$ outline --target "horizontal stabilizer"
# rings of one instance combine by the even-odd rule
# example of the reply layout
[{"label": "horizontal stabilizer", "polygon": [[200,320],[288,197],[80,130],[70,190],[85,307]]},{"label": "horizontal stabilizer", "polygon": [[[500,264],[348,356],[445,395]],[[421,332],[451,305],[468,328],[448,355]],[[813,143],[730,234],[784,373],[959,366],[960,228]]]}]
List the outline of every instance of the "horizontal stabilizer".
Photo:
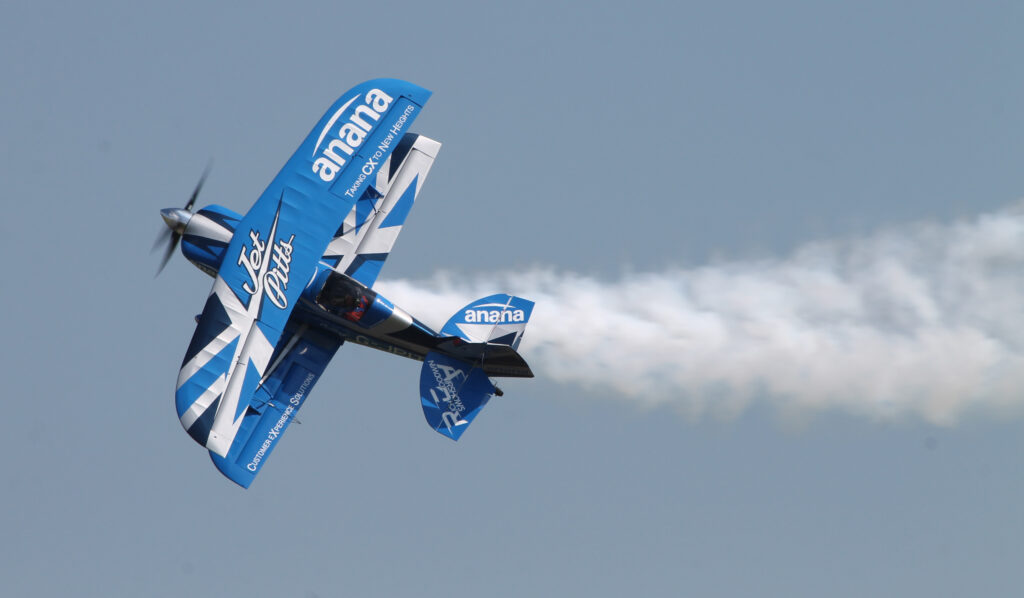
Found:
[{"label": "horizontal stabilizer", "polygon": [[435,347],[436,351],[466,362],[482,369],[485,375],[497,377],[512,377],[531,378],[535,376],[529,366],[516,350],[510,346],[502,344],[478,343],[468,343],[456,337],[443,340]]},{"label": "horizontal stabilizer", "polygon": [[426,355],[421,372],[420,388],[421,402],[425,416],[429,425],[438,432],[454,440],[458,439],[495,392],[495,388],[483,371],[471,364],[447,355],[432,351]]}]

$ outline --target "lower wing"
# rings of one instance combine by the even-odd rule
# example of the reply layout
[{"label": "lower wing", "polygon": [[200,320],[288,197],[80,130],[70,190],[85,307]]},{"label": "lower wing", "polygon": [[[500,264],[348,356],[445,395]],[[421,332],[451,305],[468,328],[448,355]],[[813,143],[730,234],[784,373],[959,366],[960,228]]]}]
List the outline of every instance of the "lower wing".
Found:
[{"label": "lower wing", "polygon": [[255,393],[251,396],[240,426],[226,457],[210,452],[214,464],[228,478],[243,487],[248,488],[292,421],[342,341],[337,338],[302,324],[290,323],[277,346],[266,374]]},{"label": "lower wing", "polygon": [[368,287],[372,287],[400,232],[404,223],[441,147],[440,143],[424,136],[410,133],[405,135],[392,154],[380,167],[372,184],[368,185],[326,249],[322,260],[336,271],[347,275]]}]

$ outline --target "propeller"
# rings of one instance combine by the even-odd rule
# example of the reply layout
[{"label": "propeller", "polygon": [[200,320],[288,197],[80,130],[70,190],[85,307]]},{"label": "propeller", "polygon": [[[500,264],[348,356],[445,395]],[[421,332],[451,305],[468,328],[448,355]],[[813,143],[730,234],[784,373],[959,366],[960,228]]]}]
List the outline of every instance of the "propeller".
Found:
[{"label": "propeller", "polygon": [[210,165],[208,164],[184,208],[167,208],[160,211],[161,215],[167,227],[159,233],[151,251],[156,251],[162,244],[167,246],[156,275],[159,275],[167,264],[181,240],[184,231],[193,213],[192,209],[210,171]]}]

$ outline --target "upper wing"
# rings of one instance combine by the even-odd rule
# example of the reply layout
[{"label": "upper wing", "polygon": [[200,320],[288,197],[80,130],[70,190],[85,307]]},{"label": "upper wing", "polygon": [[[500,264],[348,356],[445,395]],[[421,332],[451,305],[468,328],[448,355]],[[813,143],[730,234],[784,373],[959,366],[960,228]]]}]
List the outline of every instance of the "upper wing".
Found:
[{"label": "upper wing", "polygon": [[326,264],[369,287],[373,285],[398,236],[441,146],[439,142],[418,134],[406,134],[393,153],[378,171],[374,182],[366,188],[329,245],[323,257]]},{"label": "upper wing", "polygon": [[217,467],[226,477],[246,488],[251,484],[302,405],[342,341],[308,326],[291,322],[279,342],[267,372],[256,391],[248,400],[235,440],[225,458],[211,451],[211,457]]},{"label": "upper wing", "polygon": [[175,402],[182,424],[192,437],[218,455],[227,456],[239,429],[250,398],[261,381],[294,306],[333,235],[383,163],[388,158],[429,97],[431,92],[409,83],[392,79],[371,80],[348,91],[327,111],[240,223],[232,238],[179,373]]}]

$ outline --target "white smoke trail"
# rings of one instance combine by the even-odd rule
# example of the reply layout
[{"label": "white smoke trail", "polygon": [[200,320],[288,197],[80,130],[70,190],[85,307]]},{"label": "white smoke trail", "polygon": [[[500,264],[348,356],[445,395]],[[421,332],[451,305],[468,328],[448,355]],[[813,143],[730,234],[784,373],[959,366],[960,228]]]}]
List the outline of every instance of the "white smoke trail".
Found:
[{"label": "white smoke trail", "polygon": [[913,414],[939,424],[950,424],[969,408],[1021,410],[1024,393],[1024,204],[954,224],[916,224],[853,240],[808,243],[786,258],[724,262],[697,268],[625,275],[619,281],[605,281],[547,268],[479,276],[467,281],[442,272],[428,281],[381,281],[382,293],[439,327],[454,310],[474,299],[495,292],[512,292],[537,302],[521,350],[539,376],[589,387],[602,387],[633,401],[671,404],[689,413],[736,413],[753,400],[768,401],[782,411],[799,414],[815,409],[836,407],[878,419]]}]

